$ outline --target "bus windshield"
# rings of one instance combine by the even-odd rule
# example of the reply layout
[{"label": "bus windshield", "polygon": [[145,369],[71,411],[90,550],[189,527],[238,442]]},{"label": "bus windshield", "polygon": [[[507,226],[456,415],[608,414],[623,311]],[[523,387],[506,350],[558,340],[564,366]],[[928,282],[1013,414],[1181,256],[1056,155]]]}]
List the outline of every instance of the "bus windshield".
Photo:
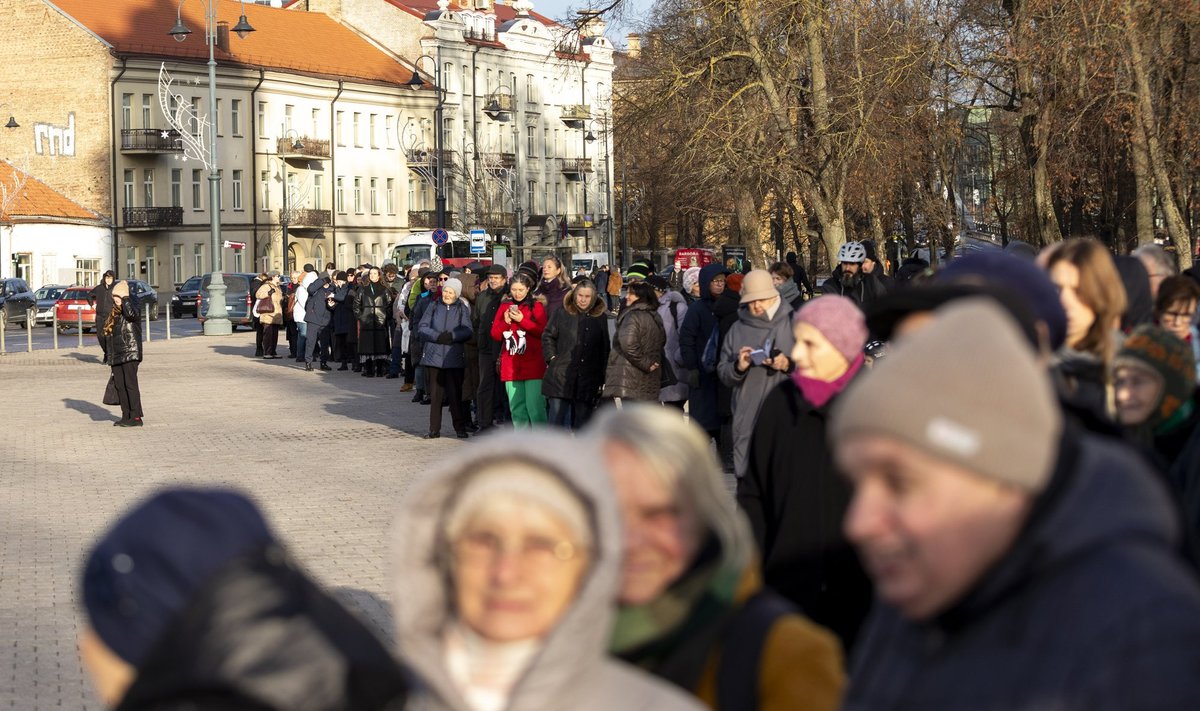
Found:
[{"label": "bus windshield", "polygon": [[427,245],[409,245],[394,247],[392,258],[395,263],[401,265],[414,264],[422,260],[426,260],[430,259],[431,253],[431,246]]}]

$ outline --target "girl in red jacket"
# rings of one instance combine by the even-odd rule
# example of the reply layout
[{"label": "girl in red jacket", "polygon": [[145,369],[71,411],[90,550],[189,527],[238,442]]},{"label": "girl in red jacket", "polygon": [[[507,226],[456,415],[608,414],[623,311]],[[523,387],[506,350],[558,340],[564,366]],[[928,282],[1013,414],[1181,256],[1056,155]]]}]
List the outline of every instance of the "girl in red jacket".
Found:
[{"label": "girl in red jacket", "polygon": [[525,273],[517,272],[510,283],[510,296],[504,298],[491,326],[491,337],[501,343],[500,380],[504,383],[509,402],[513,426],[518,428],[547,422],[545,402],[541,392],[541,385],[546,366],[543,358],[541,337],[548,320],[544,297],[533,295],[535,283]]}]

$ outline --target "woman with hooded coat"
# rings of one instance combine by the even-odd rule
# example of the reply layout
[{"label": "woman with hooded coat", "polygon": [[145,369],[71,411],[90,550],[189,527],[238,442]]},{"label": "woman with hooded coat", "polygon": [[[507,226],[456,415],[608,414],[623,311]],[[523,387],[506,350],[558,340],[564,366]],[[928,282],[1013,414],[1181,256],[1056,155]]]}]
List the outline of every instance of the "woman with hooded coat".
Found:
[{"label": "woman with hooded coat", "polygon": [[613,346],[609,354],[603,397],[657,402],[662,383],[661,360],[666,338],[662,321],[657,312],[658,301],[653,287],[643,281],[629,284],[625,305],[616,320]]},{"label": "woman with hooded coat", "polygon": [[665,354],[677,379],[676,383],[661,388],[658,397],[659,402],[676,407],[682,411],[687,401],[689,389],[686,379],[682,376],[684,368],[680,351],[679,330],[687,314],[688,306],[683,294],[676,290],[672,290],[666,280],[655,274],[645,281],[655,289],[658,300],[657,312],[663,324],[665,339]]},{"label": "woman with hooded coat", "polygon": [[747,473],[737,481],[737,502],[750,521],[760,552],[764,582],[801,609],[814,621],[837,634],[848,653],[870,608],[874,590],[841,526],[854,491],[851,485],[835,467],[827,437],[827,423],[837,397],[864,369],[863,349],[868,336],[864,315],[849,297],[828,295],[807,302],[794,317],[795,344],[790,356],[795,366],[790,378],[773,387],[761,406],[750,444]]},{"label": "woman with hooded coat", "polygon": [[392,560],[396,646],[402,662],[414,676],[413,707],[429,711],[543,711],[562,708],[574,711],[669,711],[701,708],[683,694],[629,666],[605,656],[620,568],[620,518],[612,491],[591,458],[579,456],[577,442],[564,434],[545,432],[507,434],[484,439],[438,467],[403,503],[394,528]]},{"label": "woman with hooded coat", "polygon": [[600,396],[604,383],[605,371],[610,349],[607,310],[594,283],[586,277],[579,280],[565,298],[563,309],[553,317],[543,334],[543,354],[548,366],[542,382],[542,393],[548,400],[548,420],[550,424],[576,430],[586,424]]},{"label": "woman with hooded coat", "polygon": [[724,292],[726,271],[723,265],[713,263],[701,268],[698,281],[700,298],[690,306],[680,328],[679,339],[681,363],[686,370],[696,372],[689,393],[688,413],[691,419],[709,434],[710,438],[719,442],[722,420],[718,405],[718,392],[722,386],[716,368],[720,350],[720,339],[719,322],[715,312],[717,298]]}]

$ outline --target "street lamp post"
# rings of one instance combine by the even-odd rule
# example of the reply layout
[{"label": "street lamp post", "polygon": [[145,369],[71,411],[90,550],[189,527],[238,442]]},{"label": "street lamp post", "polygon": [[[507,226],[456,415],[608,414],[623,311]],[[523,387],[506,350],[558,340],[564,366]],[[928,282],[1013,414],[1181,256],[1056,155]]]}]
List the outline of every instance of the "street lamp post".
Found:
[{"label": "street lamp post", "polygon": [[[501,123],[507,123],[512,118],[513,146],[513,159],[511,199],[514,207],[515,227],[515,237],[518,256],[523,246],[523,206],[521,198],[521,193],[523,178],[521,171],[520,152],[520,132],[519,125],[516,119],[516,105],[515,91],[510,94],[512,98],[512,112],[506,111],[495,97],[485,108],[484,113],[490,118]],[[504,89],[509,88],[502,84],[499,88]]]},{"label": "street lamp post", "polygon": [[[599,123],[604,149],[604,206],[606,221],[605,231],[607,239],[606,249],[611,264],[615,257],[614,250],[613,218],[612,211],[612,189],[610,172],[610,152],[609,148],[610,130],[608,116],[602,113],[602,119]],[[589,129],[584,138],[585,142],[592,143],[597,139],[593,131]],[[593,121],[593,125],[597,122]]]},{"label": "street lamp post", "polygon": [[[225,298],[226,290],[221,271],[220,198],[220,178],[217,162],[217,140],[215,127],[210,127],[209,164],[210,200],[210,241],[212,272],[208,289],[210,298],[203,329],[205,335],[228,335],[232,333],[232,325],[228,318],[228,311]],[[217,0],[203,0],[205,5],[205,39],[209,55],[208,65],[209,85],[209,115],[216,118],[216,65],[214,51],[217,38]],[[169,34],[182,43],[192,31],[181,20],[181,9],[184,0],[180,0],[177,10],[177,21]],[[242,40],[255,29],[247,21],[244,10],[233,30]]]},{"label": "street lamp post", "polygon": [[443,84],[442,71],[439,46],[434,57],[424,53],[415,59],[413,74],[407,84],[413,91],[422,88],[426,82],[420,76],[417,65],[422,58],[434,62],[433,85],[437,93],[437,101],[435,109],[435,131],[434,140],[436,167],[437,174],[434,181],[435,193],[436,227],[446,229],[446,203],[443,149],[443,134],[444,106],[446,90]]}]

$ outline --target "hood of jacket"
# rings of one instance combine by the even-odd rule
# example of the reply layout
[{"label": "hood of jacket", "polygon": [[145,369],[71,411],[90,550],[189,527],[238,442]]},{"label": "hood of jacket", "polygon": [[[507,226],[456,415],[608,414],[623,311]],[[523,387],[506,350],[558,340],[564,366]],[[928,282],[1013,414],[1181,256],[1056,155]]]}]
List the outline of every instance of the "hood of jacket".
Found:
[{"label": "hood of jacket", "polygon": [[[605,314],[607,309],[604,302],[600,297],[599,290],[593,297],[593,302],[586,315],[596,317],[600,316]],[[574,295],[575,291],[573,287],[563,300],[564,309],[569,315],[574,316],[582,314],[575,304]]]},{"label": "hood of jacket", "polygon": [[952,630],[980,617],[1030,581],[1053,575],[1056,571],[1084,558],[1090,552],[1122,542],[1143,541],[1164,548],[1175,548],[1180,534],[1176,512],[1158,479],[1133,451],[1113,440],[1083,434],[1069,426],[1062,438],[1054,473],[1047,488],[1036,498],[1028,519],[1013,546],[954,607],[937,618],[938,625]]},{"label": "hood of jacket", "polygon": [[314,282],[317,278],[317,272],[307,272],[300,282],[300,287],[305,289]]},{"label": "hood of jacket", "polygon": [[282,548],[273,544],[234,561],[214,575],[183,612],[178,615],[140,669],[118,709],[272,709],[294,711],[324,711],[332,709],[398,710],[403,707],[408,686],[403,672],[384,645],[365,626],[296,567]]},{"label": "hood of jacket", "polygon": [[444,629],[452,619],[452,601],[443,534],[446,512],[465,482],[484,464],[500,457],[527,460],[553,472],[579,497],[589,514],[593,537],[592,561],[573,601],[513,687],[506,710],[515,711],[561,708],[577,689],[582,687],[604,659],[613,618],[622,554],[617,505],[604,473],[599,467],[600,455],[581,456],[575,441],[551,434],[528,432],[483,438],[439,465],[403,502],[393,530],[392,567],[397,650],[406,665],[450,708],[468,709],[445,667],[442,639]]},{"label": "hood of jacket", "polygon": [[718,275],[722,275],[726,273],[725,267],[720,264],[714,263],[702,267],[699,275],[698,282],[700,290],[700,300],[711,302],[716,299],[711,293],[710,289],[712,280]]},{"label": "hood of jacket", "polygon": [[674,290],[670,290],[663,293],[659,300],[659,306],[669,306],[669,304],[674,303],[679,305],[686,306],[687,303],[682,293]]}]

